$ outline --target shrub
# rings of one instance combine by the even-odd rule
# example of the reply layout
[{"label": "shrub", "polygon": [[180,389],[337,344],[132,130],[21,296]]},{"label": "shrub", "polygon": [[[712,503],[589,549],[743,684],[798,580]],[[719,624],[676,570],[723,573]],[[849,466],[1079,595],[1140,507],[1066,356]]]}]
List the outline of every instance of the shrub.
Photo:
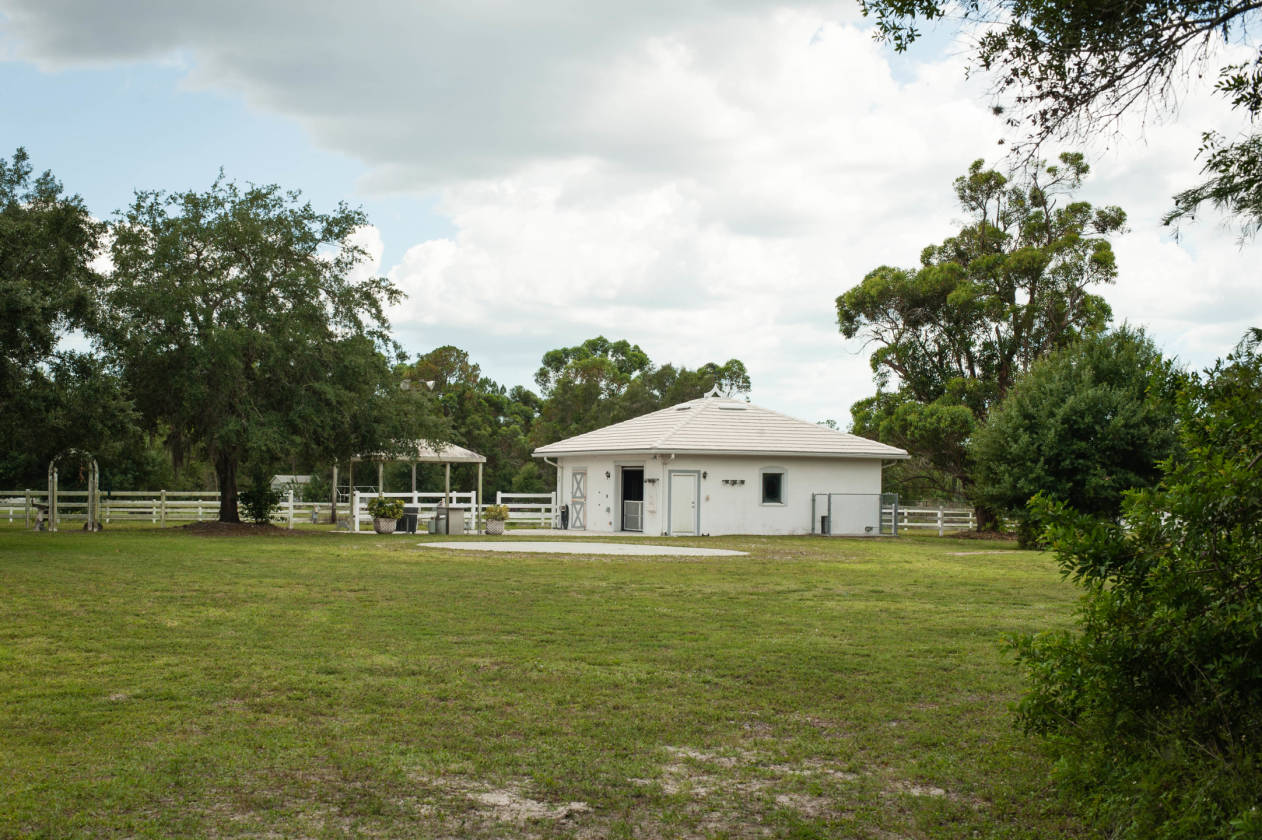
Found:
[{"label": "shrub", "polygon": [[510,515],[509,509],[507,505],[490,505],[485,508],[483,515],[486,520],[491,520],[506,521]]},{"label": "shrub", "polygon": [[1088,338],[1035,363],[973,436],[971,451],[976,463],[975,499],[982,505],[1015,518],[1022,546],[1031,547],[1040,535],[1027,520],[1026,502],[1038,493],[1064,501],[1078,512],[1117,519],[1125,491],[1154,485],[1160,476],[1157,464],[1171,455],[1175,438],[1173,394],[1180,378],[1143,331],[1124,327],[1105,335]]},{"label": "shrub", "polygon": [[248,520],[260,524],[268,523],[272,512],[278,508],[281,498],[281,493],[270,485],[270,480],[266,477],[252,479],[248,486],[239,493],[239,504]]},{"label": "shrub", "polygon": [[1045,735],[1058,755],[1057,778],[1063,789],[1078,796],[1113,838],[1156,839],[1262,837],[1262,476],[1262,359],[1245,345],[1200,381],[1188,384],[1179,399],[1181,453],[1162,464],[1163,480],[1154,488],[1129,494],[1123,505],[1123,525],[1075,512],[1064,503],[1037,498],[1032,504],[1064,573],[1084,588],[1075,630],[1047,632],[1015,642],[1031,688],[1017,711],[1026,730]]},{"label": "shrub", "polygon": [[378,496],[368,501],[366,506],[369,513],[374,519],[397,519],[403,515],[404,505],[400,499],[390,499],[383,496]]}]

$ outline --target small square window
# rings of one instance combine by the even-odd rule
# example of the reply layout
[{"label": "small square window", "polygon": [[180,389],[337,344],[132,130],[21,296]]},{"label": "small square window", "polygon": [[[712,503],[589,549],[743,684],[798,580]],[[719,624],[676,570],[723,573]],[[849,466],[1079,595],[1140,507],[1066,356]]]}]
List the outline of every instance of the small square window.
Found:
[{"label": "small square window", "polygon": [[763,472],[762,477],[762,504],[784,504],[784,474],[780,472]]}]

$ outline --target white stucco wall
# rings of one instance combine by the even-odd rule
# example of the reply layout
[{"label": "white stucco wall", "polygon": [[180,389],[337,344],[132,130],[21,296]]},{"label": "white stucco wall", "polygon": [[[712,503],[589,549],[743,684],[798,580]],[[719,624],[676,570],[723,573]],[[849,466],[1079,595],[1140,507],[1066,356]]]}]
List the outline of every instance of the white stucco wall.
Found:
[{"label": "white stucco wall", "polygon": [[[834,497],[834,524],[846,523],[851,533],[861,534],[874,508],[871,496],[881,493],[882,462],[878,459],[722,456],[571,456],[558,458],[561,469],[559,503],[571,504],[572,475],[575,470],[587,470],[586,531],[611,533],[620,530],[620,466],[640,467],[645,470],[643,534],[668,534],[670,472],[705,473],[699,484],[698,508],[701,534],[805,534],[811,532],[811,493],[855,494],[853,515],[845,516],[839,506],[850,503],[845,497]],[[785,504],[762,504],[762,474],[765,469],[783,469]]]}]

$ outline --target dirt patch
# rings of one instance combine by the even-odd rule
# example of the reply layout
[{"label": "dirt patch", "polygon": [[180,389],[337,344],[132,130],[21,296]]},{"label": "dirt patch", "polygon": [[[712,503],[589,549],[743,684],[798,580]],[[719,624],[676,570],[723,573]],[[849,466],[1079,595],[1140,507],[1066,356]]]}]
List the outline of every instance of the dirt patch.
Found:
[{"label": "dirt patch", "polygon": [[178,528],[189,533],[207,536],[239,537],[246,536],[291,536],[298,535],[298,531],[267,524],[237,523],[229,523],[214,521],[188,523]]},{"label": "dirt patch", "polygon": [[1016,548],[1011,550],[985,550],[954,552],[949,552],[947,556],[961,556],[1004,555],[1020,553]]}]

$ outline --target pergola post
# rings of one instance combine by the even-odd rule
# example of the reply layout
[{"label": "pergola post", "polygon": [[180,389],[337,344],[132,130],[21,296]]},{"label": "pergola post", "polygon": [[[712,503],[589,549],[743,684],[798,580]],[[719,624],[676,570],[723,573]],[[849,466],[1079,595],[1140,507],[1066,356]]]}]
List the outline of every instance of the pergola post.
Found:
[{"label": "pergola post", "polygon": [[477,494],[475,498],[475,532],[480,532],[482,529],[483,483],[483,464],[478,462],[477,469]]},{"label": "pergola post", "polygon": [[384,461],[378,461],[378,477],[377,481],[378,487],[378,495],[384,495]]},{"label": "pergola post", "polygon": [[331,513],[330,524],[337,525],[338,492],[337,490],[338,484],[338,467],[335,461],[332,467],[332,483],[330,505],[331,503]]},{"label": "pergola post", "polygon": [[417,488],[416,484],[417,480],[417,466],[416,462],[411,462],[411,485],[412,501],[413,505],[418,504],[417,493]]},{"label": "pergola post", "polygon": [[450,506],[451,482],[451,466],[449,462],[445,464],[445,481],[444,502],[444,506]]}]

